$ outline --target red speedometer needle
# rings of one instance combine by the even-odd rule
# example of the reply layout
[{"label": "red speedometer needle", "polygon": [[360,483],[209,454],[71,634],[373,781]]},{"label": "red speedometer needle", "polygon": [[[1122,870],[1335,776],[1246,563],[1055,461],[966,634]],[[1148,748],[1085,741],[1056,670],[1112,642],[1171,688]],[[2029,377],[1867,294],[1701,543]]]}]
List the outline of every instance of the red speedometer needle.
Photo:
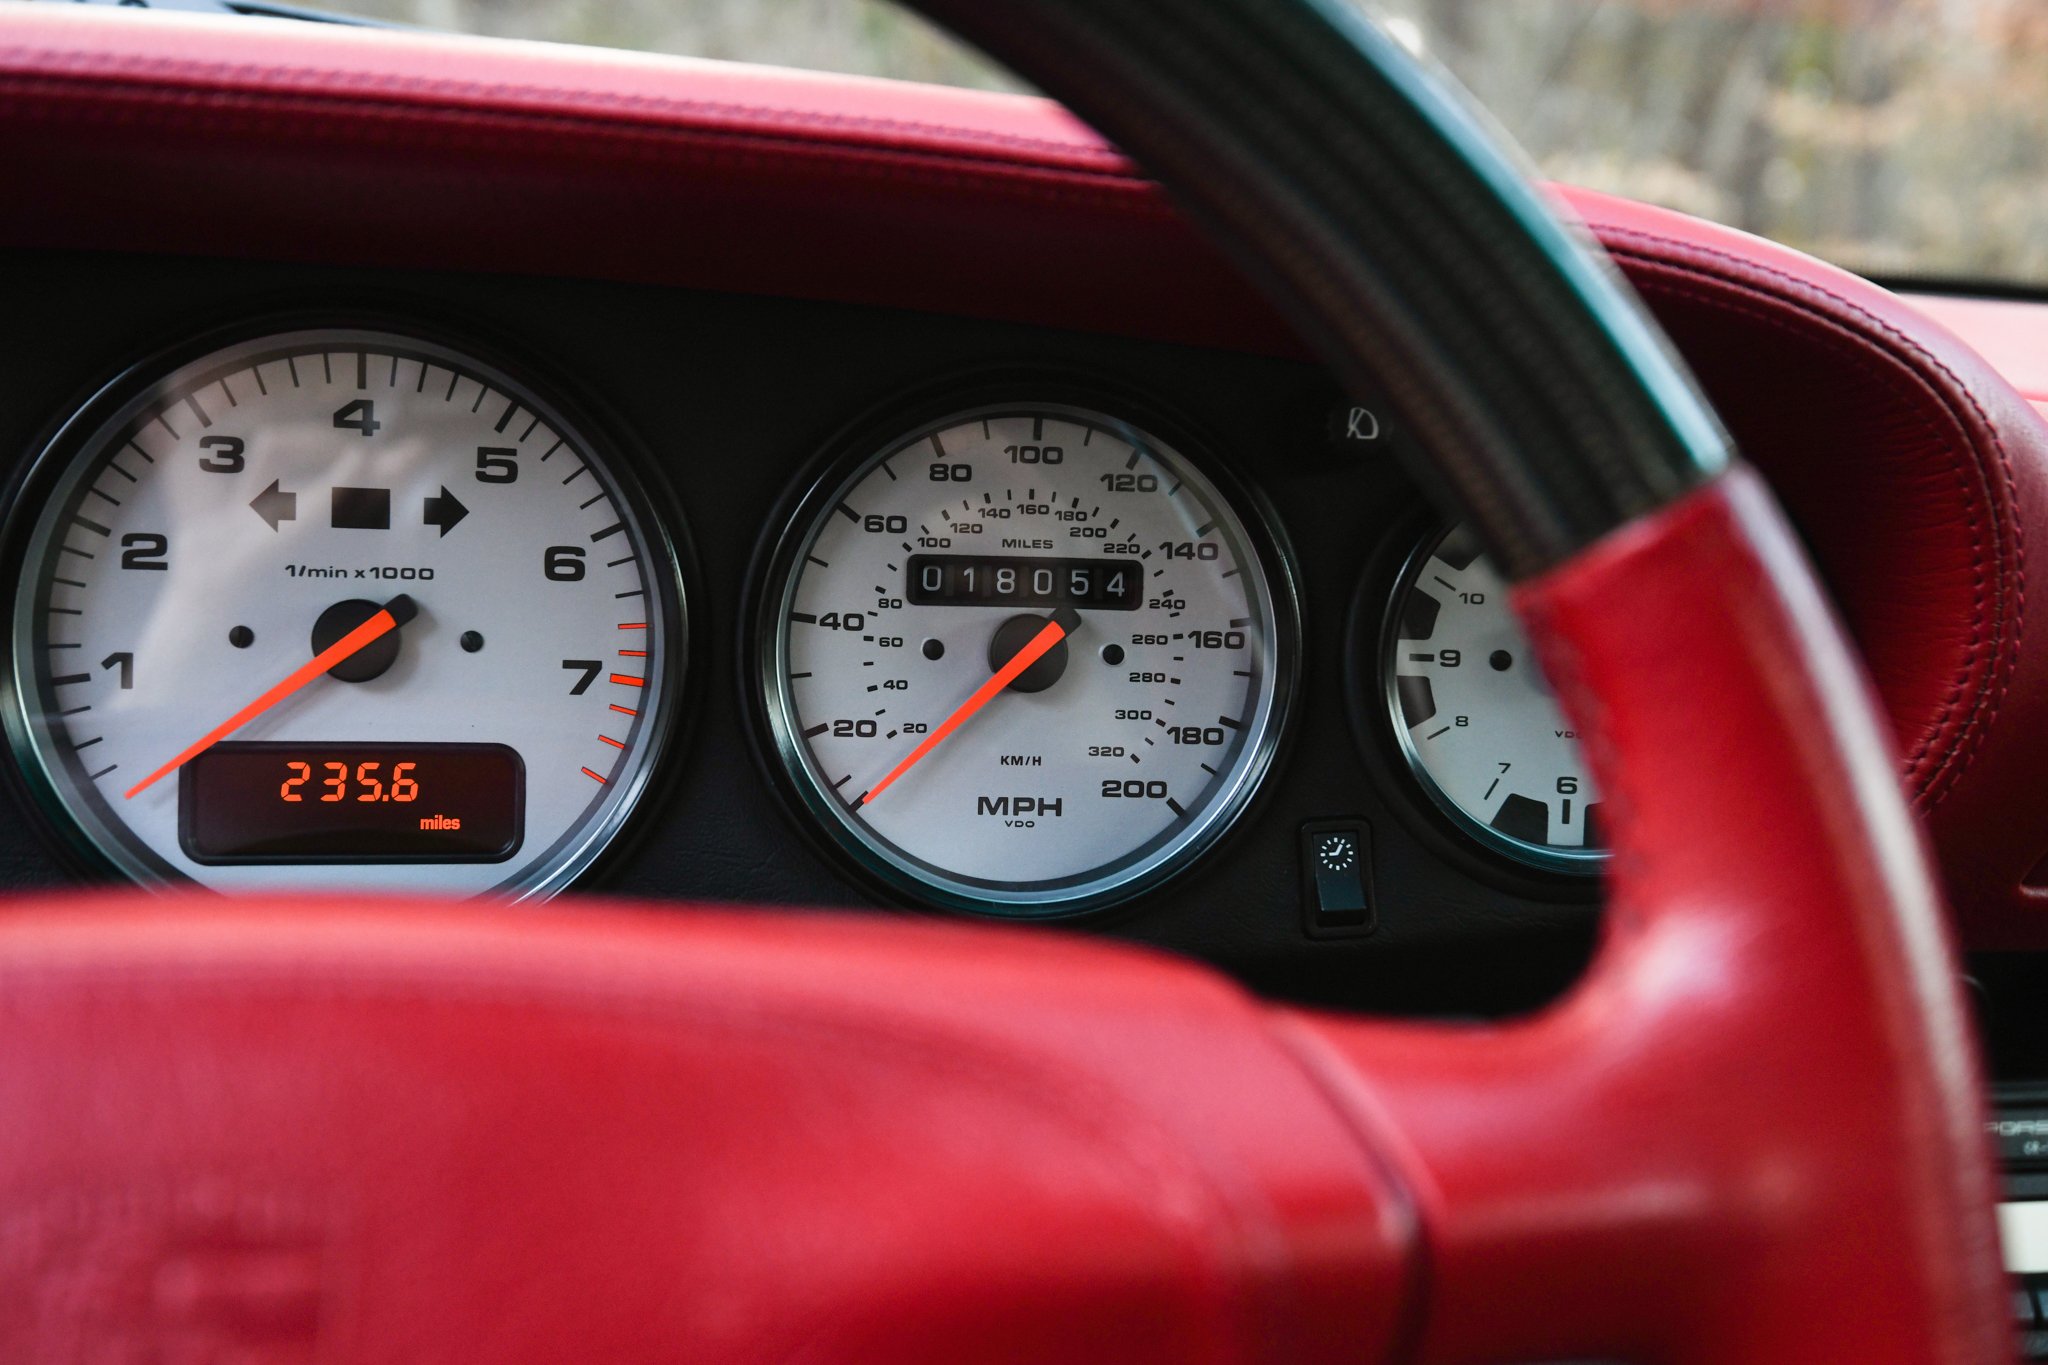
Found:
[{"label": "red speedometer needle", "polygon": [[1070,608],[1062,607],[1055,610],[1043,628],[878,783],[850,804],[856,810],[875,799],[1042,657],[1078,628],[1081,618]]},{"label": "red speedometer needle", "polygon": [[415,617],[417,606],[409,596],[402,594],[388,601],[378,612],[221,723],[181,753],[128,790],[123,799],[131,799],[343,661]]}]

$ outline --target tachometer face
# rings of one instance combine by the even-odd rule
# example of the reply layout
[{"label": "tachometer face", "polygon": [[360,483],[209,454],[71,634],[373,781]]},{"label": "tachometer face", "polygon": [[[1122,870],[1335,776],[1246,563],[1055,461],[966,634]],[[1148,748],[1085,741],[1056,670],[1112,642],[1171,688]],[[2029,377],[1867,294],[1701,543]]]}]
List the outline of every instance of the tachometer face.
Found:
[{"label": "tachometer face", "polygon": [[1383,666],[1388,712],[1402,752],[1426,795],[1459,826],[1488,848],[1526,864],[1558,871],[1592,871],[1601,857],[1599,798],[1583,762],[1575,731],[1565,721],[1507,600],[1507,589],[1467,530],[1457,528],[1432,538],[1413,556],[1396,589],[1390,611]]},{"label": "tachometer face", "polygon": [[141,881],[193,881],[227,892],[273,888],[535,893],[558,889],[594,858],[634,806],[667,730],[685,654],[679,586],[671,546],[613,454],[544,395],[470,355],[409,334],[323,328],[259,336],[111,390],[64,430],[38,472],[40,493],[9,541],[27,560],[15,597],[8,726],[45,795],[106,861]]},{"label": "tachometer face", "polygon": [[1017,916],[1071,913],[1125,899],[1181,869],[1240,813],[1272,758],[1290,691],[1296,622],[1291,585],[1271,533],[1181,452],[1103,412],[1050,404],[999,404],[959,412],[867,450],[826,474],[803,505],[778,552],[763,594],[761,674],[775,746],[801,799],[842,845],[895,886],[942,905]]}]

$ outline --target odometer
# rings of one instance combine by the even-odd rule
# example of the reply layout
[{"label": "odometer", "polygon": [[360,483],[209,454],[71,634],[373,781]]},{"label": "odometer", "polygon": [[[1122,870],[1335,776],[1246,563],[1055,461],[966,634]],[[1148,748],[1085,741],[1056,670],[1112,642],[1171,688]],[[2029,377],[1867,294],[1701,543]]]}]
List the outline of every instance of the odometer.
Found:
[{"label": "odometer", "polygon": [[142,881],[199,883],[222,890],[358,889],[527,894],[558,889],[596,857],[635,806],[668,730],[686,645],[675,555],[616,448],[547,393],[469,351],[393,330],[318,328],[260,334],[147,367],[114,386],[63,429],[40,465],[9,542],[26,567],[15,592],[8,728],[56,816],[108,864]]},{"label": "odometer", "polygon": [[188,762],[180,771],[180,843],[186,854],[201,864],[343,862],[503,862],[523,843],[524,765],[517,751],[504,744],[411,744],[399,746],[354,743],[220,742]]},{"label": "odometer", "polygon": [[1154,433],[1103,411],[1043,402],[971,407],[850,452],[819,478],[793,519],[762,587],[759,666],[772,744],[801,803],[862,866],[920,900],[1007,916],[1069,914],[1129,898],[1184,868],[1242,812],[1273,757],[1291,690],[1296,627],[1293,593],[1277,538],[1242,491]]}]

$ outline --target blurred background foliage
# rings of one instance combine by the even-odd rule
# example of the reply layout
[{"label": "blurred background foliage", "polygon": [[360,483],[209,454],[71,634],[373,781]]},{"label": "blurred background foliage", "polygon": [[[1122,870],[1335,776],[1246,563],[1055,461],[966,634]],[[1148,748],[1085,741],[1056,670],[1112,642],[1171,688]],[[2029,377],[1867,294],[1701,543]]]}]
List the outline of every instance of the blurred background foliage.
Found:
[{"label": "blurred background foliage", "polygon": [[[1543,175],[1700,213],[1878,275],[2048,282],[2048,0],[1349,0],[1377,14],[1404,43],[1452,71],[1528,152]],[[910,14],[873,0],[327,0],[331,7],[433,28],[754,61],[1001,89],[1021,85]]]}]

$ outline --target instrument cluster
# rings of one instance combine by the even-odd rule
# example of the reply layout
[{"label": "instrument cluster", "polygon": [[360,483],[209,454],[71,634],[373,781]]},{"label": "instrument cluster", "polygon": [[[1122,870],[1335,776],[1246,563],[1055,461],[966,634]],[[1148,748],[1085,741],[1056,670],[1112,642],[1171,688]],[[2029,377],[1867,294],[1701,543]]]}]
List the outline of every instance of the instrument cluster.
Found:
[{"label": "instrument cluster", "polygon": [[[1241,851],[1254,885],[1300,874],[1308,939],[1371,936],[1391,887],[1436,877],[1539,903],[1589,906],[1602,854],[1599,796],[1482,550],[1462,529],[1430,521],[1386,453],[1379,417],[1351,408],[1341,436],[1292,427],[1252,441],[1211,415],[1230,398],[1046,357],[1042,344],[820,410],[811,441],[709,446],[633,417],[632,376],[598,374],[422,313],[308,309],[235,318],[112,366],[26,450],[3,536],[18,575],[1,716],[43,837],[86,873],[225,893],[403,891],[527,898],[636,878],[622,869],[714,835],[671,809],[676,786],[759,789],[849,893],[884,903],[1038,921],[1141,907]],[[751,764],[695,777],[688,736],[727,690]],[[692,473],[706,463],[779,469],[768,499],[712,498]],[[1316,779],[1318,808],[1273,798],[1303,765],[1355,772],[1349,785]],[[752,554],[702,566],[695,549],[708,522],[723,546],[752,535]],[[1296,548],[1305,534],[1349,572],[1309,574]],[[696,408],[722,402],[717,386],[671,377]],[[1286,368],[1289,393],[1322,383],[1303,367]],[[779,895],[771,860],[758,868],[762,900]],[[1292,526],[1275,481],[1310,511]],[[1274,450],[1315,450],[1276,474]]]}]

